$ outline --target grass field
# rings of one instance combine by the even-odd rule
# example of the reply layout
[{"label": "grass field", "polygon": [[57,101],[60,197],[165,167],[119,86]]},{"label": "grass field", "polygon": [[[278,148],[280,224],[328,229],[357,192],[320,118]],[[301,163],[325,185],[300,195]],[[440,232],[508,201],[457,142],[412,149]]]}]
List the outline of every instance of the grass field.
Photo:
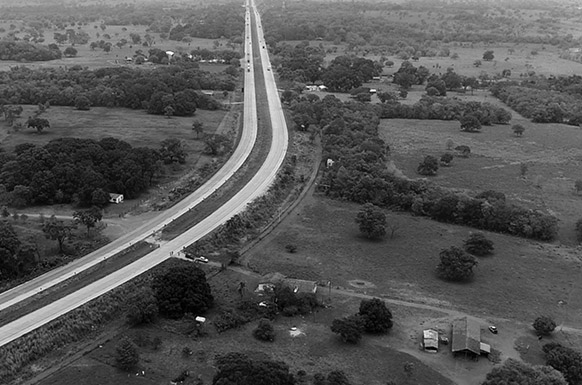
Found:
[{"label": "grass field", "polygon": [[[126,141],[133,146],[144,146],[157,148],[164,139],[174,138],[184,141],[191,154],[200,154],[204,144],[196,138],[196,134],[192,129],[192,121],[197,120],[203,123],[205,132],[213,133],[219,125],[226,114],[224,110],[209,111],[197,109],[195,117],[173,117],[169,119],[164,116],[151,115],[141,110],[122,109],[99,107],[94,107],[87,111],[79,111],[72,107],[56,107],[52,106],[40,116],[50,121],[51,127],[39,135],[36,130],[24,128],[17,132],[7,128],[4,122],[0,122],[1,132],[1,141],[4,149],[9,151],[17,145],[23,143],[30,143],[42,145],[53,139],[64,137],[73,137],[88,138],[98,140],[109,136]],[[24,110],[19,121],[23,123],[37,110],[37,106],[23,106]]]}]

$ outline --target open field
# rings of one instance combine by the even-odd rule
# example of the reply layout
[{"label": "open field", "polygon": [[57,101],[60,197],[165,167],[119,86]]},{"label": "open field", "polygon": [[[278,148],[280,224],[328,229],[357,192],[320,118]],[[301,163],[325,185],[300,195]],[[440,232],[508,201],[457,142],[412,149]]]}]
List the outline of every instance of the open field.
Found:
[{"label": "open field", "polygon": [[[395,167],[411,178],[417,178],[416,168],[425,155],[439,156],[446,152],[446,141],[451,138],[456,145],[468,145],[471,149],[471,158],[456,158],[450,167],[441,167],[437,175],[430,179],[441,186],[474,191],[496,190],[504,193],[511,202],[532,208],[545,210],[560,219],[559,242],[571,245],[577,244],[574,232],[574,224],[582,215],[582,197],[574,191],[574,182],[580,178],[579,170],[582,160],[582,151],[577,144],[582,140],[582,130],[576,127],[558,124],[533,124],[513,112],[512,124],[521,124],[527,129],[522,137],[514,137],[510,125],[484,126],[480,133],[469,133],[460,131],[458,121],[383,120],[381,124],[381,136],[391,148],[391,159]],[[528,169],[525,177],[521,175],[521,164],[526,164]]]},{"label": "open field", "polygon": [[[4,122],[0,123],[2,130],[2,144],[5,150],[9,151],[19,144],[24,143],[32,143],[38,145],[42,145],[54,139],[62,137],[75,137],[99,140],[105,137],[113,137],[127,142],[133,146],[144,146],[157,148],[164,139],[174,138],[184,141],[191,154],[199,154],[203,148],[203,142],[196,138],[196,134],[192,129],[192,121],[197,120],[202,122],[206,133],[213,133],[219,125],[226,114],[224,110],[209,111],[205,110],[197,110],[194,117],[173,117],[169,120],[166,116],[152,115],[140,110],[94,107],[87,111],[80,111],[72,107],[60,107],[52,106],[40,116],[50,121],[51,127],[39,135],[35,129],[22,128],[18,133],[8,129]],[[23,123],[37,110],[37,106],[23,106],[24,110],[19,121]]]}]

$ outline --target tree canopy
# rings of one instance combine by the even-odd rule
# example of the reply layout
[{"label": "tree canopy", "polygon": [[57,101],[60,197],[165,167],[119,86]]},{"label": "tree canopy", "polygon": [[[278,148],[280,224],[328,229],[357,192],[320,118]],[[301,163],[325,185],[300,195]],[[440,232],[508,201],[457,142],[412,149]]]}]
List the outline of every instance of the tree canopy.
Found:
[{"label": "tree canopy", "polygon": [[467,252],[471,254],[479,256],[483,256],[488,255],[492,253],[494,249],[494,245],[492,241],[486,238],[483,233],[471,233],[468,239],[464,243],[464,247]]},{"label": "tree canopy", "polygon": [[393,327],[392,314],[386,306],[385,302],[377,298],[368,300],[365,299],[361,301],[358,314],[362,317],[364,324],[365,331],[369,333],[386,333]]},{"label": "tree canopy", "polygon": [[466,253],[460,248],[454,246],[447,249],[445,249],[440,252],[440,262],[437,268],[438,274],[444,279],[452,281],[461,281],[466,280],[473,275],[473,267],[477,265],[477,261],[474,256]]},{"label": "tree canopy", "polygon": [[366,203],[358,213],[355,219],[356,222],[359,226],[360,231],[369,239],[379,239],[385,236],[386,232],[386,216],[380,208],[370,203]]},{"label": "tree canopy", "polygon": [[550,334],[554,331],[557,326],[555,322],[551,317],[547,316],[541,316],[534,319],[533,326],[537,334],[541,336]]},{"label": "tree canopy", "polygon": [[510,358],[502,365],[493,368],[491,372],[487,374],[486,380],[481,385],[505,385],[509,384],[514,385],[567,385],[566,381],[561,373],[550,366],[535,366]]},{"label": "tree canopy", "polygon": [[283,362],[268,360],[253,360],[241,353],[230,353],[216,357],[216,364],[217,372],[212,381],[212,385],[294,385],[295,381],[294,376],[289,373],[289,366]]},{"label": "tree canopy", "polygon": [[545,354],[546,364],[561,372],[569,385],[578,385],[582,380],[582,354],[577,350],[555,343],[552,343],[544,345],[543,350]]},{"label": "tree canopy", "polygon": [[189,263],[185,263],[171,268],[155,277],[152,287],[157,300],[160,313],[161,314],[174,319],[180,318],[186,313],[191,313],[195,315],[199,315],[204,313],[213,305],[213,298],[210,287],[206,281],[206,277],[204,272],[193,264]]},{"label": "tree canopy", "polygon": [[359,342],[365,329],[364,323],[364,319],[359,315],[352,315],[344,318],[334,319],[331,326],[331,331],[340,335],[345,342],[351,343],[355,343]]}]

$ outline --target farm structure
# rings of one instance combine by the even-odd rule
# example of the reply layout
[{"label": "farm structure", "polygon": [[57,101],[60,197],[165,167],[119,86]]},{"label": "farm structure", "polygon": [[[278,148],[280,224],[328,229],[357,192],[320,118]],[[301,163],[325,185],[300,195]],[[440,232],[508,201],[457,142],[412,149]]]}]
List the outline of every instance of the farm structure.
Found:
[{"label": "farm structure", "polygon": [[455,356],[460,355],[470,356],[470,357],[475,359],[482,354],[486,355],[490,353],[490,345],[481,342],[481,329],[479,323],[467,317],[464,317],[459,319],[454,320],[452,324],[452,351]]}]

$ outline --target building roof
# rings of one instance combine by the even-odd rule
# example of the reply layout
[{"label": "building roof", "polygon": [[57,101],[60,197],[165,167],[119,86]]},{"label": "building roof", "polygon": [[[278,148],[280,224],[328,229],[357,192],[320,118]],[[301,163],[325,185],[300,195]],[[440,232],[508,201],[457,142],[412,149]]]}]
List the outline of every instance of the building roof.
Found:
[{"label": "building roof", "polygon": [[468,317],[453,320],[452,327],[452,352],[470,351],[475,354],[479,355],[481,351],[480,346],[480,340],[481,334],[480,325],[475,321],[468,319]]},{"label": "building roof", "polygon": [[109,197],[112,199],[116,199],[120,197],[124,197],[123,196],[122,194],[113,193],[109,193]]},{"label": "building roof", "polygon": [[438,350],[438,332],[434,330],[430,329],[426,329],[428,330],[423,330],[423,344],[425,349],[433,349]]}]

